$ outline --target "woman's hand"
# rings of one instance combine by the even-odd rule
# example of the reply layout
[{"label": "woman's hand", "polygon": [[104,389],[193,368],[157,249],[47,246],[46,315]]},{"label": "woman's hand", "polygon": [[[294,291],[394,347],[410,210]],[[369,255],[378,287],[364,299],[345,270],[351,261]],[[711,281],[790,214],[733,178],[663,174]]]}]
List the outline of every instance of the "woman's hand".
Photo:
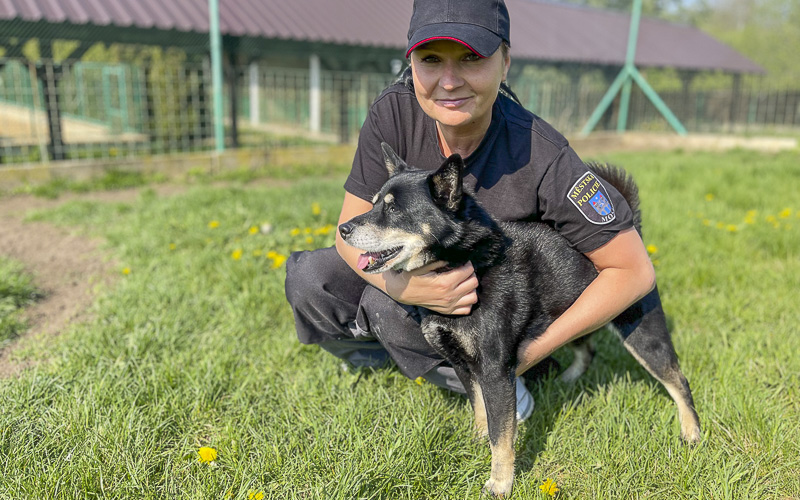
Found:
[{"label": "woman's hand", "polygon": [[386,292],[395,300],[404,304],[424,307],[438,313],[448,315],[465,315],[470,313],[474,304],[478,301],[476,289],[478,285],[478,280],[471,263],[467,263],[457,268],[443,270],[447,263],[438,261],[413,271],[407,272],[387,271],[384,275],[386,282]]}]

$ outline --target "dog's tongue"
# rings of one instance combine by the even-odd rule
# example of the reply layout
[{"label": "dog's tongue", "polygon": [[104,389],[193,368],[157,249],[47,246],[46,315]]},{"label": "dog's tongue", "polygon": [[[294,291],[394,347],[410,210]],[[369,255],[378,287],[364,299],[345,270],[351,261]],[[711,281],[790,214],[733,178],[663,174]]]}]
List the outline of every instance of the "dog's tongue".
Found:
[{"label": "dog's tongue", "polygon": [[361,270],[364,270],[370,263],[370,262],[375,259],[371,257],[371,254],[367,253],[368,254],[363,254],[359,255],[357,263],[357,267]]},{"label": "dog's tongue", "polygon": [[378,252],[368,252],[359,256],[357,263],[357,267],[361,270],[365,269],[379,259],[381,254]]}]

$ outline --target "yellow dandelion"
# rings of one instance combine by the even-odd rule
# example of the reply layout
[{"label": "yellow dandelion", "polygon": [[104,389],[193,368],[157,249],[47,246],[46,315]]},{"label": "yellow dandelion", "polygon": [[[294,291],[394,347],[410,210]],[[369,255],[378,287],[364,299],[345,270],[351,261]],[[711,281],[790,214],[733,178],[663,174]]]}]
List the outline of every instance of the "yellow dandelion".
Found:
[{"label": "yellow dandelion", "polygon": [[792,212],[793,211],[789,208],[786,208],[782,210],[778,215],[779,218],[788,218],[791,216]]},{"label": "yellow dandelion", "polygon": [[202,447],[198,449],[199,461],[205,463],[210,463],[217,459],[217,450],[213,448],[207,447]]},{"label": "yellow dandelion", "polygon": [[772,223],[773,223],[777,222],[777,218],[773,215],[769,215],[766,217],[766,221]]},{"label": "yellow dandelion", "polygon": [[231,254],[231,258],[235,260],[237,260],[241,259],[243,253],[241,249],[235,249]]},{"label": "yellow dandelion", "polygon": [[286,262],[287,258],[286,256],[279,254],[272,258],[273,261],[272,268],[275,269],[279,268]]},{"label": "yellow dandelion", "polygon": [[312,228],[310,227],[305,227],[303,231],[307,235],[312,233]]},{"label": "yellow dandelion", "polygon": [[423,377],[420,376],[415,379],[415,383],[421,386],[422,386],[424,381]]},{"label": "yellow dandelion", "polygon": [[702,223],[703,223],[704,226],[709,226],[711,225],[711,221],[708,219],[704,219]]},{"label": "yellow dandelion", "polygon": [[298,228],[294,228],[290,231],[290,235],[293,236],[297,236],[300,234],[301,230]]},{"label": "yellow dandelion", "polygon": [[124,267],[121,272],[125,275],[129,275],[131,273],[131,269],[128,267]]},{"label": "yellow dandelion", "polygon": [[714,194],[710,193],[707,193],[705,196],[705,200],[711,202],[709,201],[713,201],[715,197]]},{"label": "yellow dandelion", "polygon": [[327,224],[327,225],[317,228],[314,232],[315,235],[326,235],[330,233],[333,230],[334,226],[330,224]]},{"label": "yellow dandelion", "polygon": [[169,249],[171,250],[175,250],[176,248],[176,244],[174,243],[170,243],[169,245]]},{"label": "yellow dandelion", "polygon": [[270,250],[266,255],[266,257],[272,259],[276,258],[279,254],[277,252]]},{"label": "yellow dandelion", "polygon": [[726,225],[722,222],[717,222],[716,224],[716,228],[719,229],[723,229],[725,226]]},{"label": "yellow dandelion", "polygon": [[313,242],[313,238],[311,236],[307,236],[309,237],[306,237],[305,242],[308,244],[312,244]]},{"label": "yellow dandelion", "polygon": [[646,249],[649,254],[654,254],[658,252],[658,248],[655,245],[651,244],[649,245],[647,245]]},{"label": "yellow dandelion", "polygon": [[738,226],[730,224],[726,226],[726,230],[729,232],[734,232],[738,231]]},{"label": "yellow dandelion", "polygon": [[248,495],[248,500],[263,500],[264,496],[264,492],[262,491],[249,490]]},{"label": "yellow dandelion", "polygon": [[320,215],[321,211],[321,207],[320,207],[319,203],[315,202],[311,204],[311,210],[313,215]]},{"label": "yellow dandelion", "polygon": [[254,235],[258,233],[259,232],[259,228],[257,226],[253,226],[249,228],[249,234]]},{"label": "yellow dandelion", "polygon": [[220,222],[216,220],[213,220],[208,223],[208,227],[212,229],[218,228],[220,226]]},{"label": "yellow dandelion", "polygon": [[539,489],[546,494],[552,497],[554,497],[560,490],[558,487],[556,482],[548,478],[543,484],[539,486]]}]

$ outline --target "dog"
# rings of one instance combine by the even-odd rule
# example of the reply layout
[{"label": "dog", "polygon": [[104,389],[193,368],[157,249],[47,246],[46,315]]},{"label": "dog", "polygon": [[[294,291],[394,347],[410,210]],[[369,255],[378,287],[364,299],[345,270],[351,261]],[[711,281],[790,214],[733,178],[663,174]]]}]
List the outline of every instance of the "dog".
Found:
[{"label": "dog", "polygon": [[[471,261],[479,280],[478,304],[469,315],[448,316],[419,307],[424,338],[451,363],[466,390],[474,412],[477,431],[489,439],[492,456],[490,477],[483,490],[494,496],[505,496],[512,492],[514,473],[514,442],[517,432],[515,385],[518,347],[523,340],[536,338],[577,299],[598,274],[589,258],[570,247],[566,239],[545,223],[501,222],[493,218],[462,185],[463,158],[452,154],[436,172],[411,168],[385,143],[381,144],[389,178],[374,198],[372,209],[338,226],[344,242],[364,252],[358,259],[358,267],[366,273],[417,269],[435,261],[444,261],[454,267]],[[660,302],[641,299],[609,324],[614,330],[615,321],[633,331],[618,331],[625,347],[644,368],[665,386],[678,408],[682,439],[691,443],[700,441],[701,431],[689,384],[681,372]],[[620,191],[634,211],[634,225],[641,235],[638,189],[630,176],[622,169],[609,165],[587,164],[587,168]],[[586,371],[593,354],[587,335],[571,343],[575,352],[574,363],[561,375],[562,380],[573,381]]]}]

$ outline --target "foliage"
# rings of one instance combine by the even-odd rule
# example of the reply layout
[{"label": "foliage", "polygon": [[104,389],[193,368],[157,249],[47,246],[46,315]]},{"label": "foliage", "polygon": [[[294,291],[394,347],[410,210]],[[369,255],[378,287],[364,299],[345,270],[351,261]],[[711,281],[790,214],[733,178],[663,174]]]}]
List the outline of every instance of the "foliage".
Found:
[{"label": "foliage", "polygon": [[774,87],[796,89],[800,76],[800,67],[797,63],[797,49],[800,45],[800,3],[795,0],[765,0],[761,1],[725,0],[709,0],[703,16],[698,19],[698,26],[728,44],[764,67],[768,73],[764,81]]},{"label": "foliage", "polygon": [[[406,379],[396,369],[344,371],[336,359],[317,348],[296,342],[291,312],[285,301],[283,259],[292,251],[331,244],[342,197],[342,177],[240,187],[196,186],[181,195],[161,198],[149,189],[131,203],[71,202],[35,217],[104,237],[123,277],[96,305],[94,317],[39,348],[51,356],[51,362],[0,384],[0,498],[222,498],[353,499],[477,498],[491,466],[488,445],[472,438],[472,414],[464,398]],[[794,192],[800,180],[798,153],[772,155],[738,150],[731,153],[628,153],[603,156],[630,169],[641,187],[644,227],[683,370],[691,382],[704,430],[704,443],[692,448],[679,443],[676,410],[668,395],[607,331],[597,337],[597,360],[575,385],[549,378],[530,384],[537,408],[519,431],[515,498],[676,498],[792,498],[800,496],[796,473],[800,468],[800,343],[796,291],[800,285],[800,209]],[[572,355],[559,351],[557,358],[565,365]]]}]

